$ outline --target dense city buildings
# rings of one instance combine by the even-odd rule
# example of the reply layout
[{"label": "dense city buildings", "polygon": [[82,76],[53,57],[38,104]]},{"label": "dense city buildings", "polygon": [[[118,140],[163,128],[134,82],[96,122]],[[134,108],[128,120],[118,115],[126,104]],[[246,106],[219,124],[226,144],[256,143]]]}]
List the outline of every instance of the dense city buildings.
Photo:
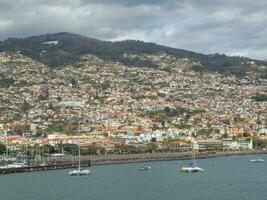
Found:
[{"label": "dense city buildings", "polygon": [[[227,76],[217,73],[196,73],[189,68],[199,63],[189,59],[179,58],[166,54],[150,55],[143,54],[139,55],[124,54],[125,57],[144,59],[157,63],[158,68],[130,67],[118,62],[111,62],[92,55],[83,55],[78,62],[59,68],[51,68],[17,52],[17,53],[0,53],[0,126],[3,142],[6,132],[12,145],[17,145],[32,142],[34,137],[34,143],[39,144],[73,143],[77,142],[89,145],[94,144],[110,149],[116,145],[124,144],[138,146],[153,142],[159,147],[168,139],[174,142],[180,141],[189,143],[194,138],[201,140],[222,140],[228,138],[235,140],[242,138],[262,137],[266,134],[267,102],[254,99],[259,94],[266,94],[266,80],[250,76],[239,77],[233,76]],[[178,147],[172,144],[172,149]]]}]

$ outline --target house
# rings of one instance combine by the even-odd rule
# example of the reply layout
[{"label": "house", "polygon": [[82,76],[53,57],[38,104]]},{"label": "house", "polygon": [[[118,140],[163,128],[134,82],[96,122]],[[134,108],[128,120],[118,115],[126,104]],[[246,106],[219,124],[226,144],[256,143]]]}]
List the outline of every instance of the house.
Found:
[{"label": "house", "polygon": [[253,144],[252,140],[248,141],[233,141],[230,139],[227,139],[223,140],[223,150],[252,150],[253,148]]},{"label": "house", "polygon": [[212,151],[223,150],[223,141],[221,140],[197,140],[196,142],[198,146],[198,150],[201,151]]},{"label": "house", "polygon": [[170,143],[170,149],[174,151],[181,152],[186,152],[191,151],[192,147],[191,144],[186,143],[184,142],[178,141],[174,141]]}]

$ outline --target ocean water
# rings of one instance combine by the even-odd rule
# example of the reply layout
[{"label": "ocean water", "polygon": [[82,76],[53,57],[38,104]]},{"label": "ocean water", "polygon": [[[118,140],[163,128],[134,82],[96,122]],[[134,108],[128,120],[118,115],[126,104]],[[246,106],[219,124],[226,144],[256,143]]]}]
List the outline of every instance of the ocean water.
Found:
[{"label": "ocean water", "polygon": [[3,200],[267,200],[267,155],[260,156],[265,159],[266,163],[251,163],[250,160],[254,156],[241,156],[214,158],[198,160],[198,165],[206,170],[204,173],[189,174],[179,173],[179,168],[189,163],[186,161],[178,161],[156,162],[147,163],[153,168],[148,171],[139,172],[139,169],[144,163],[139,163],[115,165],[95,166],[91,168],[92,174],[88,176],[78,177],[72,177],[68,176],[69,170],[51,171],[4,175],[0,176],[0,199]]}]

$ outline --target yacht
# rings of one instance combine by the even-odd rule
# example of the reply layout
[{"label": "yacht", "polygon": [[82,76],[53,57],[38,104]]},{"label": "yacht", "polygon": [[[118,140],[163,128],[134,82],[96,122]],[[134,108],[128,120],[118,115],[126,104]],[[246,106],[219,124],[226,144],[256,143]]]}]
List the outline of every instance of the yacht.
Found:
[{"label": "yacht", "polygon": [[264,161],[264,159],[258,158],[254,158],[256,159],[251,159],[251,162],[258,163],[263,163]]},{"label": "yacht", "polygon": [[[259,154],[255,154],[257,155],[252,159],[250,161],[254,163],[263,163],[264,161],[264,159],[260,158]],[[255,140],[255,144],[256,146],[256,142]],[[251,141],[252,143],[252,140]]]},{"label": "yacht", "polygon": [[81,169],[80,154],[80,146],[78,143],[78,169],[70,171],[69,174],[71,176],[79,176],[88,175],[92,172],[88,169]]},{"label": "yacht", "polygon": [[24,168],[29,166],[25,163],[13,163],[11,164],[5,165],[0,168],[3,169],[7,169],[20,168]]},{"label": "yacht", "polygon": [[187,166],[183,166],[180,170],[180,172],[191,173],[200,172],[204,172],[204,169],[197,166],[195,155],[194,148],[194,143],[192,143],[192,163],[191,163]]}]

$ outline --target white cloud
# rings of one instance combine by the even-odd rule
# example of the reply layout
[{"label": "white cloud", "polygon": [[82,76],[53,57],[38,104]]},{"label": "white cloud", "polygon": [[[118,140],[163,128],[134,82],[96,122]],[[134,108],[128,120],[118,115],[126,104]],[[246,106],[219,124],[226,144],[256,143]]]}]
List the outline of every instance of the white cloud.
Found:
[{"label": "white cloud", "polygon": [[106,40],[137,39],[154,42],[174,47],[187,49],[205,53],[214,53],[239,54],[257,58],[266,59],[267,45],[267,2],[264,0],[215,0],[167,0],[165,1],[155,0],[66,0],[0,0],[0,39],[5,39],[8,37],[19,37],[40,34],[66,31]]}]

